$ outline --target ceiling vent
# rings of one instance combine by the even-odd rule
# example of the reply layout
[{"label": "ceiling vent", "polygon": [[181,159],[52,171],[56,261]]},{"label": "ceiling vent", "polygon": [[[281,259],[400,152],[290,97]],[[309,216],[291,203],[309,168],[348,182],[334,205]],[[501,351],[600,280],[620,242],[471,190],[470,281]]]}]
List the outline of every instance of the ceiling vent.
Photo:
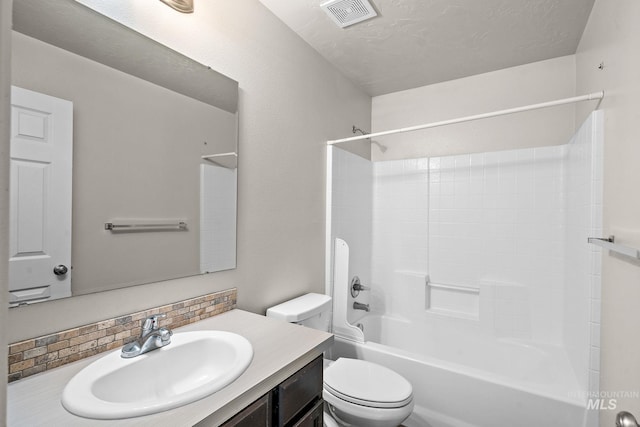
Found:
[{"label": "ceiling vent", "polygon": [[336,24],[343,28],[348,27],[349,26],[377,16],[376,12],[368,0],[330,0],[321,4],[322,8]]}]

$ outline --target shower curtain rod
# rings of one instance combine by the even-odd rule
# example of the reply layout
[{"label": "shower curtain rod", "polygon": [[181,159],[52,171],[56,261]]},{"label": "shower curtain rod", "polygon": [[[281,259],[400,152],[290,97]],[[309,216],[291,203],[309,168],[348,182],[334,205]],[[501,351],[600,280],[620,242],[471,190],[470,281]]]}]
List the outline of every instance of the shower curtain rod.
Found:
[{"label": "shower curtain rod", "polygon": [[419,130],[460,123],[511,114],[556,106],[585,101],[600,99],[604,98],[604,91],[600,91],[584,95],[524,106],[475,115],[468,116],[420,125],[356,136],[334,140],[328,140],[326,145],[331,145],[340,143],[372,138],[376,137]]}]

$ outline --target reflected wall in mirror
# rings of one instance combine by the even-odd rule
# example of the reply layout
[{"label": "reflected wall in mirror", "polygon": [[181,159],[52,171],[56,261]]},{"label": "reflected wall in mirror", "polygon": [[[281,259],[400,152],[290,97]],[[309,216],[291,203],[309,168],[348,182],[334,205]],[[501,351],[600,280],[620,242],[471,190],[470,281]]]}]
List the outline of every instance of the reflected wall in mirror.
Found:
[{"label": "reflected wall in mirror", "polygon": [[[14,260],[47,259],[43,269],[23,264],[10,268],[10,301],[15,305],[51,299],[66,293],[51,291],[69,277],[72,296],[226,269],[235,268],[237,113],[237,83],[123,26],[72,0],[45,2],[37,0],[15,0],[12,63],[12,84],[16,87],[72,102],[73,168],[65,172],[72,176],[71,262],[67,274],[54,273],[55,267],[66,263],[50,253],[52,245],[45,229],[65,229],[51,214],[48,201],[66,190],[47,181],[51,167],[43,166],[41,189],[27,197],[12,196],[12,200],[36,200],[39,193],[43,199],[33,204],[45,224],[34,228],[26,223],[28,203],[12,205],[12,240],[18,242],[12,252]],[[12,129],[12,136],[23,134],[31,143],[59,126],[56,118],[37,108],[16,106],[15,117],[24,117]],[[12,147],[12,187],[21,188],[18,177],[33,175],[24,156]],[[159,224],[185,222],[186,228],[176,227],[121,231],[104,229],[107,222],[118,224]],[[39,231],[31,240],[44,243],[34,246],[20,243],[26,229]],[[41,133],[31,130],[31,123],[41,116],[46,118]]]}]

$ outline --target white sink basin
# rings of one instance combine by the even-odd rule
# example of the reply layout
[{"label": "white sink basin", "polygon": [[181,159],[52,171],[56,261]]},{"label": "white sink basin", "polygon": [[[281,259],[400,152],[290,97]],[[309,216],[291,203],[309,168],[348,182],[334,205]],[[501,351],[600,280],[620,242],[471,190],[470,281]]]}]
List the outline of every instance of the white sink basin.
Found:
[{"label": "white sink basin", "polygon": [[221,389],[237,379],[248,367],[253,357],[253,348],[248,340],[237,334],[221,331],[199,331],[174,334],[169,345],[130,359],[122,359],[120,350],[115,351],[94,362],[75,375],[66,386],[62,395],[62,404],[71,413],[84,417],[98,419],[119,419],[152,414],[181,406],[200,399]]}]

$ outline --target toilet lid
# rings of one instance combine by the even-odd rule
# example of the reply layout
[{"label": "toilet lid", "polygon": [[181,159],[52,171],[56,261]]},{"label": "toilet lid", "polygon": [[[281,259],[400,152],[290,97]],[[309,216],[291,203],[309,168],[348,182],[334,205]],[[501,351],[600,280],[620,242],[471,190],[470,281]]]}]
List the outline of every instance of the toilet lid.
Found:
[{"label": "toilet lid", "polygon": [[412,386],[404,377],[389,369],[378,364],[356,359],[340,358],[324,371],[324,386],[327,391],[344,400],[365,406],[384,408],[389,407],[395,408],[404,406],[412,400]]}]

